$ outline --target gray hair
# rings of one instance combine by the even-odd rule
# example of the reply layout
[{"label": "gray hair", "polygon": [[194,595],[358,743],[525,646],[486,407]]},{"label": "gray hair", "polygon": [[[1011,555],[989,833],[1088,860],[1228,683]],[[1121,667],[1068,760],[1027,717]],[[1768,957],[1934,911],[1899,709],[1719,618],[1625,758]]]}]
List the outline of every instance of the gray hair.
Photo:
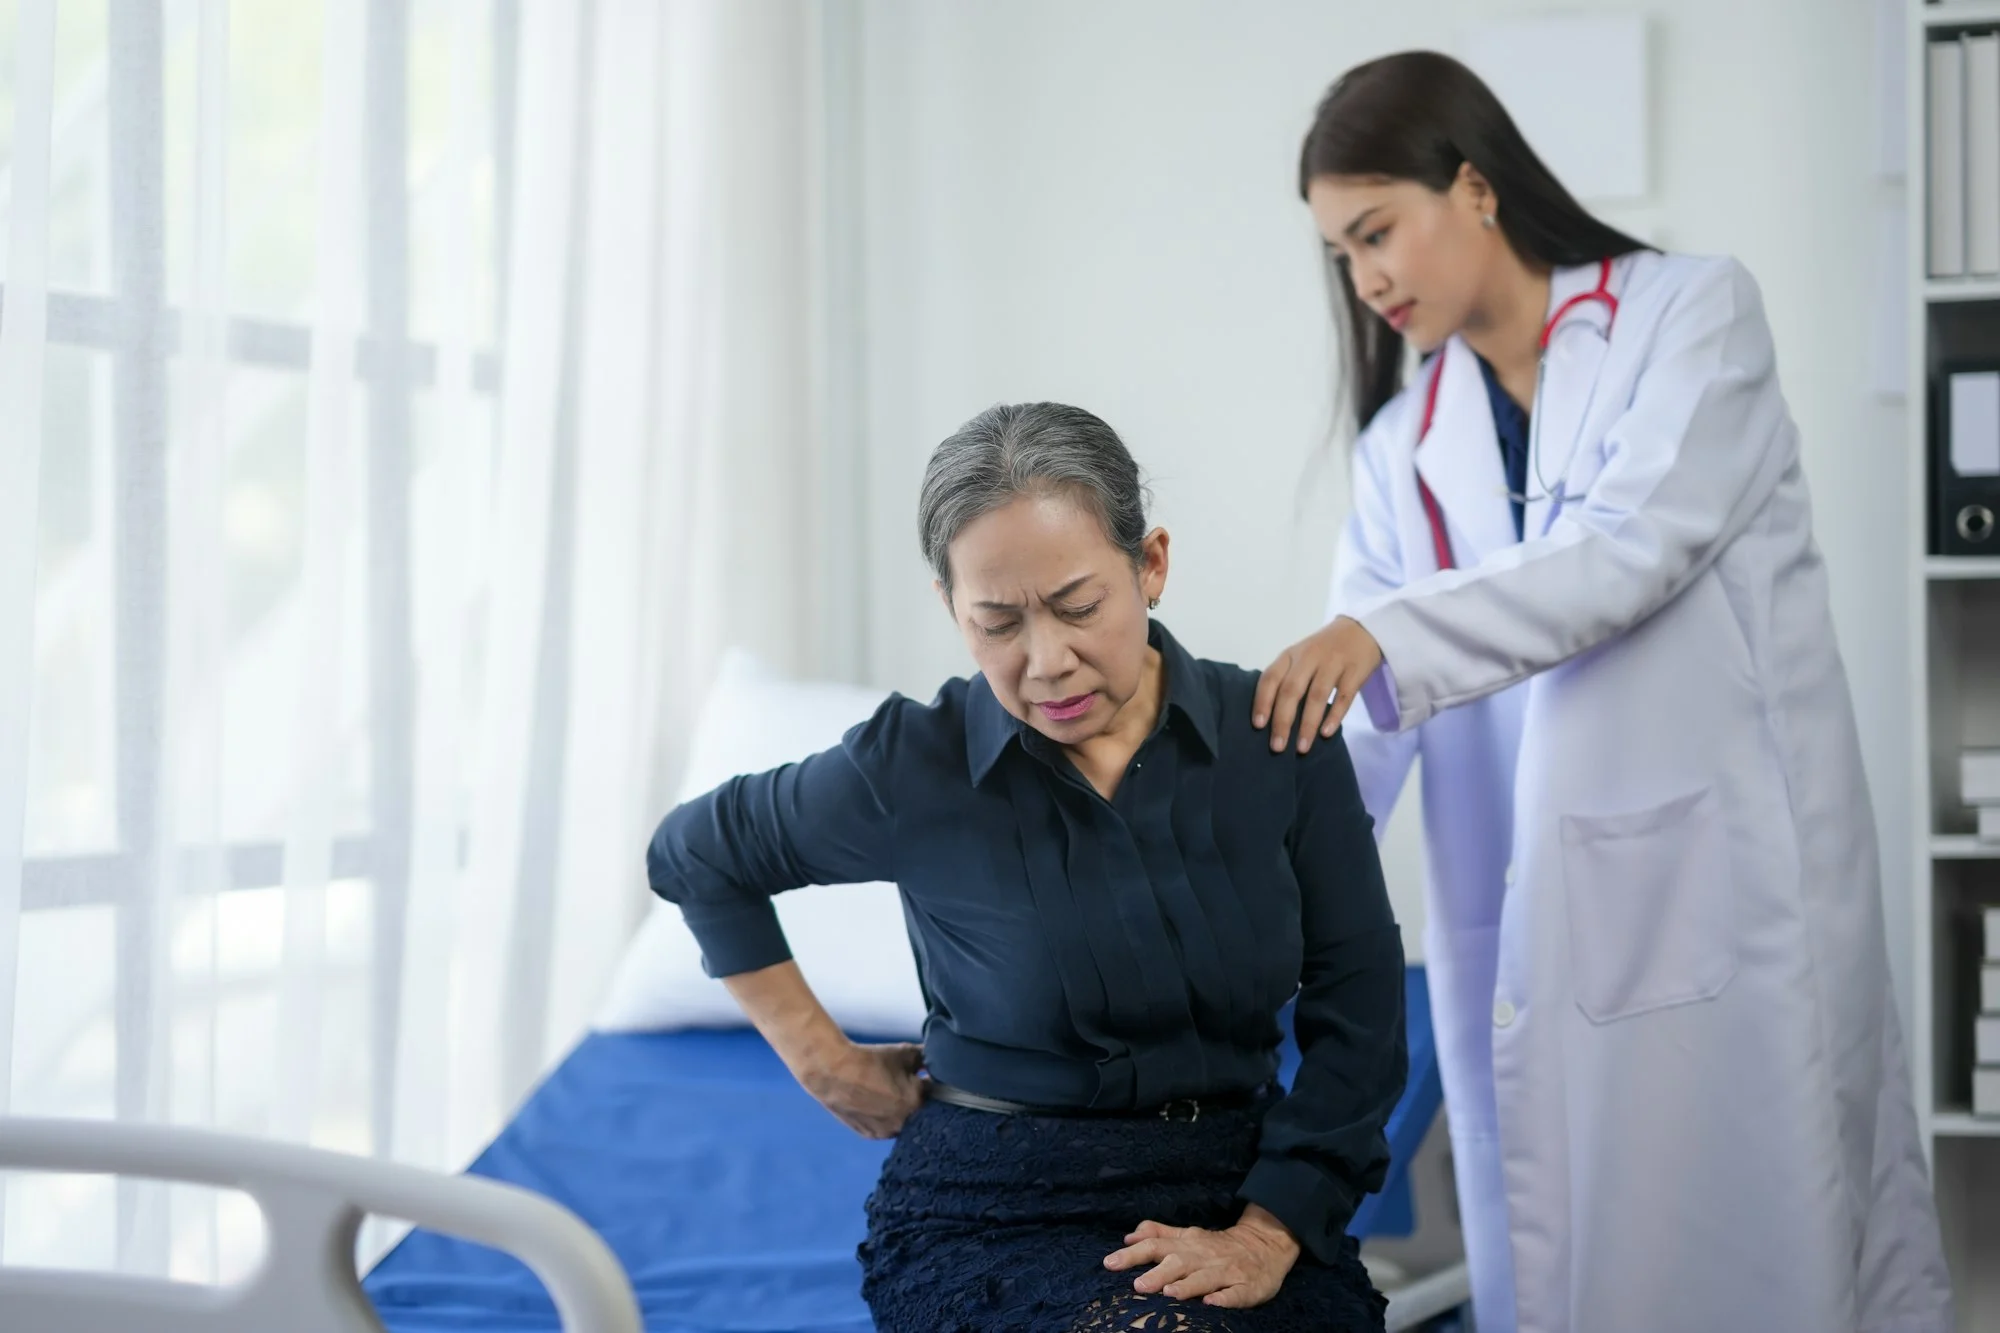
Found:
[{"label": "gray hair", "polygon": [[1107,538],[1137,567],[1141,559],[1149,495],[1136,463],[1114,430],[1104,420],[1082,409],[1054,402],[995,406],[974,417],[936,447],[927,466],[920,493],[918,521],[922,551],[948,596],[952,589],[949,546],[970,523],[1024,495],[1062,493],[1081,505],[1097,519]]}]

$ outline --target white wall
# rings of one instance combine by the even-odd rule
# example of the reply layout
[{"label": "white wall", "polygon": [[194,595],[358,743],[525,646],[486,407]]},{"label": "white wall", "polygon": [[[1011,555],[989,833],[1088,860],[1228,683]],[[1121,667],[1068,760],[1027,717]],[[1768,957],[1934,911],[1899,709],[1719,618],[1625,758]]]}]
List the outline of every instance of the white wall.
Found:
[{"label": "white wall", "polygon": [[[1548,8],[1502,0],[1377,6],[1270,0],[1251,5],[1154,0],[869,1],[859,7],[863,380],[868,542],[867,673],[920,696],[968,666],[916,555],[915,486],[929,449],[962,420],[995,401],[1054,397],[1092,408],[1119,429],[1156,482],[1158,518],[1175,534],[1175,573],[1160,613],[1196,652],[1256,665],[1318,622],[1346,484],[1337,467],[1302,498],[1301,482],[1329,427],[1331,332],[1312,229],[1293,186],[1297,147],[1319,93],[1348,64],[1400,48],[1449,47],[1464,20]],[[1782,377],[1801,428],[1886,847],[1892,955],[1907,970],[1908,765],[1900,728],[1906,671],[1899,598],[1905,552],[1901,406],[1867,396],[1878,211],[1896,192],[1872,177],[1876,128],[1870,0],[1678,0],[1652,5],[1654,196],[1641,208],[1602,211],[1676,249],[1734,252],[1761,280],[1779,348]],[[1392,823],[1387,859],[1405,926],[1421,923],[1413,799]]]}]

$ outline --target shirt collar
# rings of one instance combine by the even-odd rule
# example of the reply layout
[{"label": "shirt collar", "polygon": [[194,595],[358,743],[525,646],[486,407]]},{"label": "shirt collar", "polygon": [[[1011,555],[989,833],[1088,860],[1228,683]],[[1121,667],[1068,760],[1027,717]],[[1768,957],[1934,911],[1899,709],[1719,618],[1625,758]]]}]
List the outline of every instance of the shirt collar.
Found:
[{"label": "shirt collar", "polygon": [[[1164,626],[1155,619],[1149,623],[1148,643],[1161,653],[1165,666],[1166,694],[1158,729],[1164,727],[1169,717],[1178,714],[1212,760],[1218,752],[1218,721],[1216,697],[1206,674]],[[982,674],[970,680],[965,711],[965,729],[970,778],[975,786],[984,781],[1010,743],[1033,731],[1029,726],[1006,711]]]}]

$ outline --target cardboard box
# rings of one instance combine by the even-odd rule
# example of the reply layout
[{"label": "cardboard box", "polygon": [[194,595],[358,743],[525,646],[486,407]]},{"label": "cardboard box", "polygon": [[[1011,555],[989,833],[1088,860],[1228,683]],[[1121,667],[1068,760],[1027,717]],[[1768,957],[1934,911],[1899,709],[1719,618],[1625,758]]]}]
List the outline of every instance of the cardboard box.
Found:
[{"label": "cardboard box", "polygon": [[1978,1065],[2000,1067],[2000,1016],[1986,1015],[1975,1019],[1975,1061]]},{"label": "cardboard box", "polygon": [[1973,1115],[2000,1117],[2000,1068],[1976,1068],[1973,1072]]},{"label": "cardboard box", "polygon": [[1968,805],[2000,804],[2000,749],[1963,750],[1961,757],[1961,801]]}]

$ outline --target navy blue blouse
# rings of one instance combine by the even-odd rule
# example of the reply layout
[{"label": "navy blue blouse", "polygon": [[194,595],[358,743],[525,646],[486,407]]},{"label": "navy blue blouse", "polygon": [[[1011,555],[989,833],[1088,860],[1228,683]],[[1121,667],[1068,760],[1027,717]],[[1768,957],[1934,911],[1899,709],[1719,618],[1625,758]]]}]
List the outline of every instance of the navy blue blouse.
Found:
[{"label": "navy blue blouse", "polygon": [[982,676],[948,683],[928,707],[896,695],[833,749],[767,773],[737,778],[668,814],[649,845],[648,877],[656,893],[679,904],[714,976],[771,967],[791,956],[769,896],[798,886],[891,880],[899,884],[929,1013],[923,1045],[932,1075],[977,1093],[1038,1105],[1130,1109],[1261,1086],[1277,1072],[1280,1009],[1297,994],[1295,1029],[1304,1058],[1290,1094],[1266,1118],[1257,1163],[1239,1193],[1282,1219],[1309,1252],[1330,1258],[1363,1195],[1380,1187],[1389,1158],[1383,1128],[1407,1078],[1401,941],[1351,762],[1340,739],[1277,755],[1250,722],[1255,673],[1192,657],[1156,621],[1150,638],[1166,662],[1162,717],[1107,802],[1053,743],[1005,711]]},{"label": "navy blue blouse", "polygon": [[1529,442],[1529,414],[1506,392],[1493,368],[1482,358],[1478,358],[1486,388],[1503,462],[1517,540],[1522,538],[1524,530],[1524,502],[1520,497],[1525,496]]}]

